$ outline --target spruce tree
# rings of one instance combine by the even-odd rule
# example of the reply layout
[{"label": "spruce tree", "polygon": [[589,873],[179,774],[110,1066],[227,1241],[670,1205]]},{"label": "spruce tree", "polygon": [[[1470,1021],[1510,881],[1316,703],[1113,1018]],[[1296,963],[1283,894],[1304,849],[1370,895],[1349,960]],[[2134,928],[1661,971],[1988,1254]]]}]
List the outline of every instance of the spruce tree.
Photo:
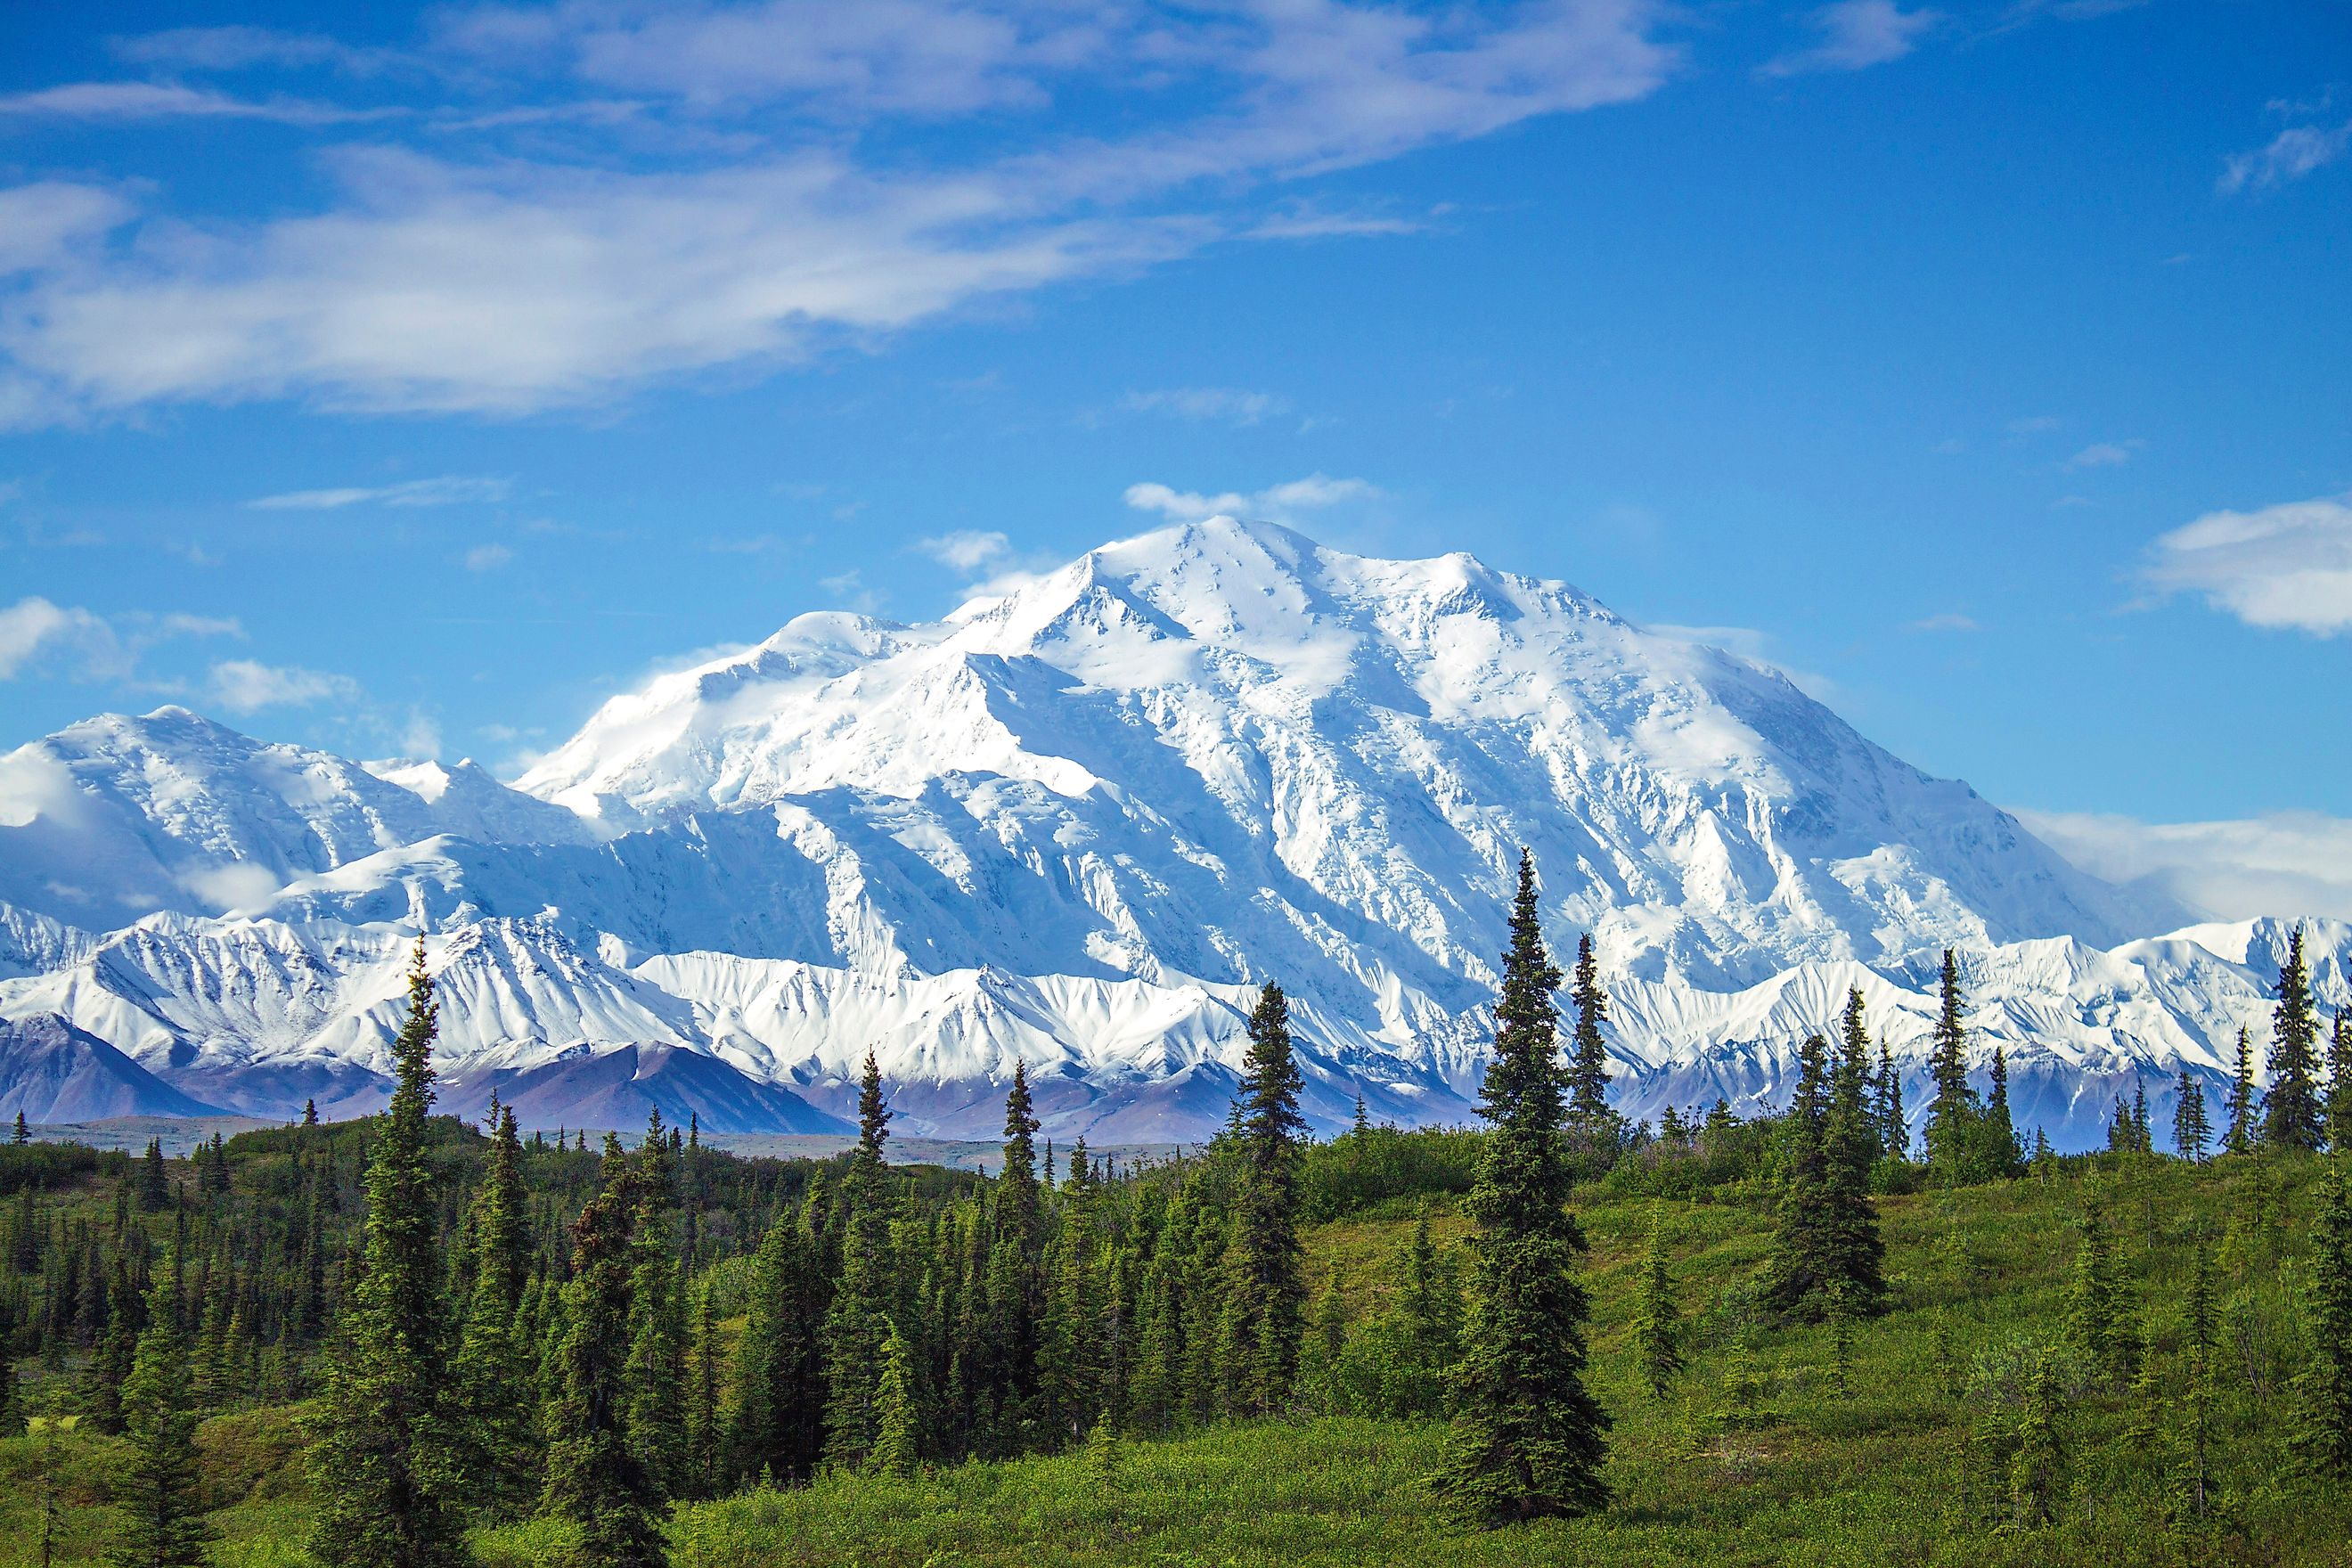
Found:
[{"label": "spruce tree", "polygon": [[2317,1021],[2305,963],[2304,931],[2299,926],[2291,936],[2288,955],[2279,973],[2269,1066],[2271,1083],[2264,1100],[2262,1139],[2267,1147],[2315,1150],[2321,1146],[2325,1132],[2319,1095],[2315,1077]]},{"label": "spruce tree", "polygon": [[1929,1165],[1942,1180],[1950,1183],[1969,1180],[1971,1135],[1976,1116],[1975,1097],[1968,1083],[1965,1055],[1966,1031],[1957,962],[1953,949],[1945,949],[1939,980],[1939,1012],[1931,1040],[1931,1068],[1936,1092],[1928,1109],[1927,1137]]},{"label": "spruce tree", "polygon": [[462,1418],[449,1409],[446,1392],[450,1336],[436,1227],[440,1204],[439,1184],[426,1152],[426,1123],[434,1091],[430,1054],[437,1030],[437,1010],[419,938],[408,978],[409,1014],[394,1046],[396,1082],[388,1109],[377,1124],[366,1180],[367,1209],[357,1274],[325,1373],[310,1460],[318,1499],[310,1550],[328,1568],[436,1568],[462,1563]]},{"label": "spruce tree", "polygon": [[2328,1149],[2339,1154],[2352,1153],[2352,1013],[2339,1007],[2334,1016],[2327,1057],[2329,1072],[2325,1108]]},{"label": "spruce tree", "polygon": [[825,1393],[822,1332],[828,1298],[823,1243],[813,1226],[814,1204],[800,1213],[786,1211],[774,1217],[759,1246],[750,1270],[748,1315],[737,1358],[733,1426],[729,1441],[730,1470],[739,1477],[752,1480],[765,1474],[782,1485],[805,1480],[814,1473],[822,1454]]},{"label": "spruce tree", "polygon": [[865,1467],[878,1435],[877,1394],[886,1342],[893,1329],[891,1310],[895,1275],[890,1205],[882,1153],[891,1114],[885,1104],[877,1058],[870,1050],[864,1064],[859,1100],[860,1137],[843,1189],[848,1218],[841,1273],[824,1330],[827,1389],[825,1457],[828,1463],[848,1470]]},{"label": "spruce tree", "polygon": [[314,1099],[306,1099],[301,1121],[302,1126],[310,1127],[319,1125],[319,1117]]},{"label": "spruce tree", "polygon": [[657,1107],[651,1110],[647,1133],[636,1153],[635,1191],[638,1204],[632,1244],[630,1342],[627,1375],[629,1436],[652,1491],[664,1498],[675,1495],[687,1466],[684,1394],[687,1344],[683,1279],[669,1214],[677,1200],[675,1160]]},{"label": "spruce tree", "polygon": [[1606,994],[1599,984],[1597,963],[1590,933],[1580,934],[1570,995],[1575,1017],[1570,1047],[1567,1086],[1569,1125],[1586,1136],[1613,1144],[1617,1127],[1605,1098],[1609,1076],[1601,1025],[1607,1018]]},{"label": "spruce tree", "polygon": [[583,1568],[659,1568],[668,1561],[659,1521],[660,1497],[629,1438],[627,1375],[634,1220],[638,1208],[637,1175],[616,1136],[608,1132],[598,1189],[572,1227],[572,1277],[562,1289],[565,1327],[557,1355],[557,1395],[551,1408],[541,1513],[570,1524],[578,1534],[573,1561]]},{"label": "spruce tree", "polygon": [[2201,1082],[2184,1065],[2177,1085],[2173,1128],[2176,1150],[2180,1159],[2201,1164],[2207,1159],[2210,1132]]},{"label": "spruce tree", "polygon": [[1664,1218],[1660,1209],[1654,1203],[1635,1319],[1635,1339],[1643,1379],[1655,1398],[1664,1401],[1673,1376],[1684,1364],[1679,1347],[1679,1309],[1666,1256]]},{"label": "spruce tree", "polygon": [[1249,1047],[1240,1093],[1244,1164],[1234,1205],[1234,1240],[1227,1300],[1235,1363],[1231,1368],[1237,1414],[1268,1415],[1286,1405],[1296,1381],[1306,1302],[1298,1228],[1298,1138],[1307,1126],[1297,1107],[1303,1079],[1293,1055],[1285,994],[1277,985],[1267,983],[1247,1023]]},{"label": "spruce tree", "polygon": [[1601,1475],[1610,1418],[1584,1387],[1588,1300],[1574,1270],[1587,1246],[1581,1228],[1566,1208],[1570,1179],[1561,1142],[1564,1110],[1556,1061],[1554,994],[1561,977],[1546,952],[1540,930],[1533,858],[1523,850],[1498,1001],[1494,1054],[1482,1089],[1480,1114],[1492,1125],[1464,1206],[1474,1225],[1465,1358],[1457,1380],[1457,1411],[1436,1487],[1456,1514],[1487,1527],[1548,1516],[1584,1514],[1604,1507],[1609,1494]]},{"label": "spruce tree", "polygon": [[150,1214],[160,1213],[171,1206],[172,1195],[159,1138],[151,1139],[142,1161],[139,1200],[141,1208]]},{"label": "spruce tree", "polygon": [[2253,1104],[2254,1085],[2248,1030],[2242,1026],[2238,1034],[2231,1089],[2227,1103],[2229,1123],[2224,1135],[2224,1152],[2244,1155],[2252,1150],[2255,1134]]},{"label": "spruce tree", "polygon": [[1883,1310],[1885,1292],[1883,1272],[1885,1249],[1869,1189],[1871,1173],[1879,1155],[1879,1143],[1866,1101],[1868,1067],[1865,1039],[1847,1044],[1831,1075],[1829,1098],[1822,1126],[1824,1238],[1828,1247],[1822,1260],[1832,1289],[1850,1315],[1874,1315]]},{"label": "spruce tree", "polygon": [[2097,1209],[2086,1208],[2081,1219],[2081,1240],[2074,1276],[2066,1299],[2065,1335],[2087,1369],[2117,1385],[2129,1374],[2134,1340],[2126,1324],[2127,1304],[2111,1230]]},{"label": "spruce tree", "polygon": [[12,1143],[21,1146],[30,1142],[30,1132],[24,1111],[20,1109],[15,1116],[12,1136]]},{"label": "spruce tree", "polygon": [[105,1556],[110,1568],[203,1568],[214,1533],[202,1513],[197,1455],[193,1440],[198,1419],[191,1399],[185,1346],[177,1326],[168,1280],[159,1278],[146,1300],[146,1327],[140,1334],[131,1372],[121,1388],[123,1441],[113,1489],[117,1521]]},{"label": "spruce tree", "polygon": [[2011,1119],[2005,1053],[1996,1045],[1990,1075],[1990,1089],[1978,1130],[1982,1146],[1985,1174],[2001,1180],[2016,1175],[2024,1157]]},{"label": "spruce tree", "polygon": [[1904,1103],[1900,1073],[1892,1057],[1890,1045],[1883,1037],[1879,1043],[1879,1068],[1877,1080],[1883,1142],[1888,1157],[1897,1160],[1908,1160],[1910,1138]]},{"label": "spruce tree", "polygon": [[515,1337],[516,1314],[521,1304],[531,1253],[526,1209],[528,1203],[520,1171],[520,1144],[512,1110],[508,1107],[490,1141],[484,1178],[471,1212],[475,1281],[453,1373],[459,1401],[469,1420],[467,1471],[476,1501],[494,1512],[520,1511],[536,1493],[537,1431],[531,1403],[514,1397],[533,1369],[532,1349]]},{"label": "spruce tree", "polygon": [[876,1436],[866,1463],[876,1473],[902,1477],[913,1475],[919,1461],[918,1397],[912,1352],[902,1332],[894,1324],[884,1342],[880,1377],[876,1395]]},{"label": "spruce tree", "polygon": [[709,1279],[694,1293],[691,1342],[688,1362],[688,1405],[686,1426],[688,1466],[684,1495],[700,1498],[716,1497],[719,1484],[724,1432],[722,1421],[721,1388],[724,1352],[719,1334],[712,1284]]},{"label": "spruce tree", "polygon": [[2011,1499],[2019,1521],[2028,1524],[2048,1523],[2063,1488],[2063,1456],[2056,1426],[2061,1404],[2054,1360],[2046,1350],[2038,1355],[2016,1429],[2016,1447],[2011,1465]]},{"label": "spruce tree", "polygon": [[2320,1184],[2309,1275],[2307,1317],[2311,1353],[2295,1382],[2299,1420],[2294,1440],[2298,1458],[2314,1472],[2337,1480],[2352,1476],[2352,1203],[2341,1161],[2334,1161]]}]

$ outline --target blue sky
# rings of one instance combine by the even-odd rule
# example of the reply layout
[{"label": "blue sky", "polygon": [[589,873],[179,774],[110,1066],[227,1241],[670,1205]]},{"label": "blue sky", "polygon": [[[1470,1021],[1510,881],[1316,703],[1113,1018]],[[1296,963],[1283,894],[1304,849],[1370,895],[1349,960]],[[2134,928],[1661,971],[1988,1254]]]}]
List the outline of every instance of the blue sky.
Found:
[{"label": "blue sky", "polygon": [[1444,7],[1286,0],[1179,8],[1096,0],[658,5],[135,5],[9,8],[0,18],[0,748],[97,711],[181,700],[255,732],[369,755],[429,750],[510,768],[650,669],[834,605],[928,619],[988,574],[1051,562],[1230,494],[1332,542],[1387,554],[1469,549],[1499,566],[1571,580],[1636,619],[1699,628],[1790,669],[1882,744],[2020,810],[2096,868],[2128,876],[2176,864],[2210,897],[2352,909],[2352,745],[2342,722],[2352,574],[2352,12],[2318,4],[1652,5],[1622,0]]}]

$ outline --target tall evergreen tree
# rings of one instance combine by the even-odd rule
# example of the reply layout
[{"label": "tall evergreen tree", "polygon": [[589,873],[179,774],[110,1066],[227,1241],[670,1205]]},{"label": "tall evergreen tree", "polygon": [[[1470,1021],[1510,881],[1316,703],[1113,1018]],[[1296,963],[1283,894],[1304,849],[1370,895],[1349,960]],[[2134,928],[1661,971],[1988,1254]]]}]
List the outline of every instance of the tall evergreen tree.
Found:
[{"label": "tall evergreen tree", "polygon": [[12,1134],[12,1143],[21,1146],[30,1142],[30,1132],[24,1111],[20,1109],[16,1114]]},{"label": "tall evergreen tree", "polygon": [[1684,1364],[1679,1346],[1679,1308],[1667,1260],[1663,1214],[1654,1203],[1635,1319],[1635,1338],[1643,1377],[1655,1398],[1664,1401],[1673,1376]]},{"label": "tall evergreen tree", "polygon": [[1609,1496],[1601,1473],[1610,1418],[1586,1389],[1588,1298],[1574,1270],[1587,1246],[1581,1228],[1565,1208],[1570,1182],[1561,1141],[1564,1110],[1555,1054],[1555,994],[1561,977],[1547,954],[1541,935],[1533,858],[1523,850],[1497,1006],[1495,1049],[1482,1089],[1481,1114],[1492,1125],[1465,1207],[1475,1228],[1470,1243],[1470,1304],[1456,1415],[1437,1487],[1457,1514],[1484,1525],[1594,1511]]},{"label": "tall evergreen tree", "polygon": [[2329,1073],[2325,1109],[2328,1148],[2338,1154],[2352,1153],[2352,1010],[2338,1007],[2334,1016],[2327,1056]]},{"label": "tall evergreen tree", "polygon": [[878,1435],[877,1396],[886,1343],[891,1332],[895,1274],[890,1209],[883,1154],[891,1112],[886,1108],[877,1058],[870,1050],[864,1064],[859,1100],[860,1137],[845,1181],[844,1196],[849,1216],[840,1274],[824,1331],[827,1386],[825,1458],[828,1463],[849,1470],[866,1466]]},{"label": "tall evergreen tree", "polygon": [[1570,997],[1574,1016],[1567,1083],[1569,1124],[1588,1135],[1613,1142],[1617,1122],[1606,1101],[1607,1061],[1601,1026],[1607,1016],[1607,996],[1601,985],[1590,932],[1580,935],[1570,984]]},{"label": "tall evergreen tree", "polygon": [[2248,1031],[2242,1026],[2237,1040],[2231,1089],[2226,1107],[2229,1118],[2223,1143],[2224,1152],[2237,1154],[2249,1153],[2253,1147],[2256,1131],[2254,1118],[2254,1083]]},{"label": "tall evergreen tree", "polygon": [[139,1200],[141,1209],[150,1214],[160,1213],[171,1206],[172,1194],[159,1138],[151,1139],[142,1161]]},{"label": "tall evergreen tree", "polygon": [[824,1245],[814,1227],[814,1204],[796,1214],[788,1210],[773,1218],[751,1262],[747,1321],[737,1358],[733,1424],[729,1441],[730,1469],[743,1479],[756,1479],[764,1474],[781,1484],[804,1480],[813,1474],[822,1455],[826,1390],[822,1335],[828,1299]]},{"label": "tall evergreen tree", "polygon": [[1304,1331],[1306,1298],[1298,1229],[1298,1138],[1307,1126],[1297,1107],[1304,1080],[1293,1055],[1285,994],[1277,985],[1267,983],[1248,1021],[1249,1048],[1239,1094],[1243,1111],[1243,1171],[1234,1201],[1233,1253],[1227,1300],[1235,1364],[1231,1370],[1239,1414],[1271,1415],[1287,1404],[1294,1385]]},{"label": "tall evergreen tree", "polygon": [[514,1333],[531,1256],[519,1133],[510,1107],[494,1127],[482,1183],[470,1215],[474,1243],[474,1282],[453,1375],[468,1428],[468,1474],[475,1500],[493,1511],[520,1511],[537,1490],[537,1430],[531,1403],[514,1396],[535,1369],[533,1350]]},{"label": "tall evergreen tree", "polygon": [[2011,1464],[2012,1504],[2021,1521],[2029,1524],[2048,1523],[2063,1487],[2063,1456],[2056,1426],[2061,1399],[2053,1359],[2046,1350],[2037,1357],[2016,1429],[2016,1447]]},{"label": "tall evergreen tree", "polygon": [[919,1416],[913,1353],[903,1333],[894,1324],[884,1343],[880,1377],[876,1395],[876,1436],[866,1462],[877,1473],[901,1477],[912,1475],[919,1461]]},{"label": "tall evergreen tree", "polygon": [[1945,949],[1939,980],[1939,1011],[1931,1039],[1931,1068],[1936,1091],[1928,1109],[1927,1137],[1929,1166],[1945,1181],[1969,1180],[1977,1107],[1967,1079],[1964,1011],[1955,952]]},{"label": "tall evergreen tree", "polygon": [[2004,1179],[2018,1174],[2024,1157],[2012,1121],[2009,1097],[2009,1080],[2004,1051],[1996,1045],[1990,1075],[1990,1088],[1979,1123],[1979,1131],[1986,1175]]},{"label": "tall evergreen tree", "polygon": [[2333,1161],[2320,1185],[2318,1210],[2314,1226],[2307,1310],[2311,1353],[2295,1382],[2299,1419],[2294,1439],[2299,1458],[2315,1473],[2339,1479],[2352,1476],[2352,1193],[2348,1193],[2342,1161]]},{"label": "tall evergreen tree", "polygon": [[2288,955],[2279,973],[2272,1047],[2268,1061],[2271,1081],[2264,1101],[2262,1139],[2268,1147],[2315,1150],[2322,1145],[2325,1131],[2315,1076],[2316,1016],[2305,956],[2304,931],[2298,926],[2291,936]]},{"label": "tall evergreen tree", "polygon": [[687,1434],[688,1468],[683,1494],[705,1499],[718,1494],[724,1436],[721,1387],[725,1352],[719,1339],[712,1284],[708,1279],[694,1294],[691,1340],[688,1362]]},{"label": "tall evergreen tree", "polygon": [[557,1358],[558,1394],[549,1414],[550,1433],[541,1511],[578,1531],[574,1561],[582,1568],[660,1568],[668,1561],[660,1525],[661,1499],[629,1438],[627,1375],[634,1220],[639,1205],[637,1173],[614,1134],[607,1134],[599,1188],[572,1227],[572,1276],[562,1289],[566,1322]]},{"label": "tall evergreen tree", "polygon": [[1834,1071],[1828,1069],[1826,1041],[1812,1034],[1800,1046],[1800,1077],[1782,1126],[1779,1218],[1765,1298],[1777,1310],[1800,1312],[1817,1321],[1827,1313],[1838,1290],[1851,1290],[1856,1310],[1875,1310],[1884,1295],[1883,1247],[1867,1189],[1868,1172],[1877,1151],[1863,1098],[1863,1068],[1851,1047],[1842,1051]]},{"label": "tall evergreen tree", "polygon": [[1879,1065],[1877,1080],[1883,1142],[1889,1158],[1908,1160],[1910,1139],[1899,1070],[1892,1057],[1889,1043],[1882,1037],[1879,1043]]},{"label": "tall evergreen tree", "polygon": [[675,1158],[657,1107],[651,1110],[647,1133],[636,1154],[635,1189],[638,1205],[633,1234],[628,1384],[630,1439],[651,1489],[664,1499],[676,1494],[687,1467],[685,1422],[686,1331],[684,1284],[670,1214],[677,1202]]},{"label": "tall evergreen tree", "polygon": [[394,1046],[396,1081],[390,1105],[377,1125],[366,1178],[367,1211],[356,1279],[326,1374],[314,1426],[311,1468],[319,1495],[310,1549],[330,1568],[434,1568],[462,1563],[462,1420],[453,1417],[446,1394],[450,1338],[436,1229],[441,1185],[426,1154],[426,1122],[434,1093],[430,1054],[437,1031],[437,1012],[420,937],[409,973],[409,1014]]},{"label": "tall evergreen tree", "polygon": [[110,1568],[202,1568],[214,1533],[203,1515],[194,1435],[198,1418],[191,1396],[185,1345],[178,1328],[167,1279],[159,1278],[147,1300],[146,1325],[139,1338],[131,1372],[121,1388],[124,1441],[114,1486],[116,1521],[105,1558]]},{"label": "tall evergreen tree", "polygon": [[2210,1131],[2201,1083],[2184,1065],[2176,1088],[2176,1103],[2173,1124],[2176,1151],[2182,1160],[2201,1163],[2206,1160],[2210,1139]]},{"label": "tall evergreen tree", "polygon": [[2101,1213],[2088,1207],[2081,1218],[2082,1237],[2074,1279],[2066,1296],[2065,1335],[2086,1367],[2118,1387],[2129,1376],[2136,1342],[2129,1326],[2129,1308],[2112,1233]]}]

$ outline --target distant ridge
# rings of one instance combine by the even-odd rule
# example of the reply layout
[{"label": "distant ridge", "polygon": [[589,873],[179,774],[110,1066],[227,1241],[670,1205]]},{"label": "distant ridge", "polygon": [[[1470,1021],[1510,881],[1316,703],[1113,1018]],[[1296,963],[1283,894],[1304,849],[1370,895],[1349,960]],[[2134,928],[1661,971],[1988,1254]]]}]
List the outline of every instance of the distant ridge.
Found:
[{"label": "distant ridge", "polygon": [[29,1122],[66,1122],[134,1116],[204,1117],[224,1114],[219,1109],[192,1098],[161,1079],[102,1039],[76,1027],[53,1013],[0,1022],[0,1120],[22,1114]]},{"label": "distant ridge", "polygon": [[[1547,931],[1564,954],[1589,931],[1611,996],[1612,1098],[1636,1119],[1726,1100],[1744,1116],[1784,1102],[1805,1033],[1831,1029],[1854,987],[1921,1110],[1941,952],[1959,952],[1977,1081],[2004,1049],[2019,1118],[2070,1151],[2100,1142],[2114,1104],[2144,1088],[2159,1120],[2184,1069],[2218,1087],[2239,1027],[2263,1037],[2286,921],[2216,924],[2085,874],[1959,780],[1935,778],[1888,753],[1772,668],[1620,616],[1571,584],[1501,571],[1464,554],[1391,561],[1328,548],[1287,529],[1221,516],[1117,541],[922,624],[834,612],[800,616],[766,640],[617,695],[512,786],[469,764],[357,761],[249,737],[180,708],[78,722],[0,760],[1,1014],[58,1013],[198,1101],[258,1116],[360,1114],[382,1105],[409,950],[422,931],[443,1006],[436,1061],[448,1085],[550,1068],[520,1092],[545,1122],[636,1125],[662,1098],[719,1119],[806,1125],[797,1103],[838,1119],[871,1049],[908,1136],[991,1138],[1014,1064],[1027,1063],[1046,1133],[1094,1142],[1197,1141],[1223,1121],[1255,988],[1275,979],[1290,996],[1309,1123],[1336,1131],[1361,1097],[1376,1121],[1466,1121],[1484,1071],[1509,870],[1523,846],[1538,857]],[[2305,934],[2321,1005],[2351,1005],[2352,926],[2315,921]],[[624,1047],[680,1054],[598,1065]]]}]

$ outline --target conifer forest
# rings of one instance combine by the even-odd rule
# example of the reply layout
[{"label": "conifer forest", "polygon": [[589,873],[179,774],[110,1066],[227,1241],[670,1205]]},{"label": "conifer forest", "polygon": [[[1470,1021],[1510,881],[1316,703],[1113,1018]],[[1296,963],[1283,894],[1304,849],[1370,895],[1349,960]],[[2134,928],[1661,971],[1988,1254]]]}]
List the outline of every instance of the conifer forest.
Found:
[{"label": "conifer forest", "polygon": [[2017,1131],[1998,1053],[1986,1091],[1970,1085],[1960,973],[1947,954],[1932,1102],[1913,1118],[1858,990],[1835,1037],[1803,1039],[1787,1110],[1745,1121],[1718,1102],[1629,1127],[1608,1099],[1609,988],[1590,945],[1540,928],[1534,863],[1522,858],[1478,1125],[1307,1136],[1284,992],[1267,984],[1249,1020],[1246,1067],[1224,1131],[1206,1146],[1146,1160],[1043,1142],[1024,1070],[1007,1085],[996,1174],[891,1161],[892,1086],[867,1058],[854,1150],[825,1159],[742,1158],[706,1145],[697,1126],[522,1133],[509,1107],[476,1124],[436,1113],[433,1050],[442,1006],[418,950],[385,1112],[217,1137],[183,1158],[16,1138],[0,1150],[0,1315],[15,1372],[0,1387],[0,1562],[396,1568],[488,1565],[1513,1563],[2315,1563],[2341,1562],[2352,1513],[2352,1030],[2315,1008],[2298,945],[2279,977],[2272,1037],[2242,1042],[2234,1092],[2210,1107],[2187,1078],[2168,1129],[2119,1104],[2105,1152],[2063,1157]]}]

